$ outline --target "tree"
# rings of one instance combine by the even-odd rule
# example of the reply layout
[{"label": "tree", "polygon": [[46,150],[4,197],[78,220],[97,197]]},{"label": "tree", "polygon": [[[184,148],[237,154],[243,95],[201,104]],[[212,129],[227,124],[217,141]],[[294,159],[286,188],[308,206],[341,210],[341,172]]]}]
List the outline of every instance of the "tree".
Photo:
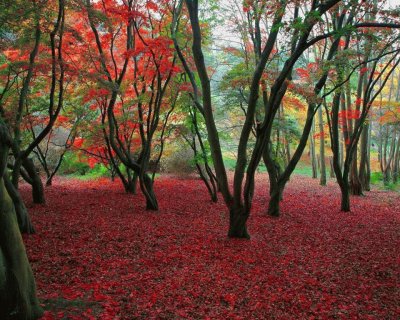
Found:
[{"label": "tree", "polygon": [[[167,12],[149,0],[144,7],[138,2],[131,0],[120,4],[85,2],[82,9],[86,12],[98,56],[94,64],[95,70],[99,72],[98,80],[109,93],[107,108],[108,138],[111,146],[119,160],[139,177],[140,187],[146,199],[146,209],[151,210],[158,210],[158,204],[153,188],[153,181],[147,172],[151,155],[153,138],[160,124],[160,114],[166,106],[163,102],[170,82],[175,73],[179,71],[175,66],[174,52],[170,48],[171,41],[164,34],[166,28]],[[121,123],[117,120],[126,107],[131,108],[130,114],[135,110],[138,131],[141,145],[136,157],[130,152],[130,148],[120,140]],[[123,101],[129,98],[133,100],[130,105],[125,105]],[[160,17],[154,13],[158,8],[161,13]],[[103,30],[103,23],[107,24],[108,31]],[[119,98],[121,102],[121,109],[117,103]]]},{"label": "tree", "polygon": [[26,254],[22,238],[18,226],[13,202],[5,186],[4,179],[7,174],[7,160],[11,146],[13,141],[9,134],[7,126],[1,118],[0,121],[0,224],[1,228],[0,233],[0,317],[3,319],[38,319],[42,314],[42,310],[37,299],[35,283],[31,268]]},{"label": "tree", "polygon": [[[340,110],[341,103],[344,103],[342,99],[343,95],[343,88],[340,88],[335,92],[332,103],[331,116],[328,115],[328,121],[330,129],[332,150],[333,154],[333,164],[337,180],[341,190],[341,210],[346,212],[350,210],[350,193],[349,178],[354,152],[356,149],[365,121],[367,118],[373,103],[383,89],[390,76],[400,62],[399,56],[400,52],[396,47],[393,51],[392,45],[394,40],[379,46],[374,54],[375,56],[368,61],[364,61],[359,65],[365,65],[369,62],[371,62],[368,72],[368,76],[362,91],[362,101],[357,101],[360,105],[359,110],[355,113],[345,113],[346,109]],[[344,130],[344,134],[346,145],[346,151],[343,169],[341,169],[339,159],[339,119],[342,118],[342,122],[345,123],[349,117],[355,120],[351,130]],[[343,63],[339,66],[340,61],[337,66],[338,70],[338,80],[343,82],[343,75],[348,73],[344,70],[340,68],[347,68]],[[348,78],[351,76],[352,72],[349,73]],[[385,57],[384,61],[381,59]]]},{"label": "tree", "polygon": [[[257,49],[259,58],[252,77],[245,121],[243,125],[237,151],[237,162],[235,170],[233,186],[233,193],[231,193],[223,160],[221,147],[212,108],[210,81],[204,59],[202,47],[202,37],[199,16],[199,6],[197,0],[185,0],[186,6],[190,19],[193,37],[192,52],[198,75],[200,79],[202,92],[202,103],[198,100],[197,87],[194,81],[193,73],[182,54],[178,54],[195,90],[194,96],[196,105],[204,116],[207,128],[209,142],[219,184],[225,203],[230,211],[230,223],[228,235],[232,237],[249,238],[246,225],[250,212],[254,187],[254,174],[265,149],[268,150],[273,121],[279,108],[284,95],[288,87],[294,65],[305,50],[317,42],[314,38],[309,41],[309,37],[314,25],[318,23],[323,15],[339,1],[330,1],[318,5],[314,3],[305,15],[304,21],[301,32],[297,31],[293,32],[292,50],[291,54],[287,59],[282,69],[273,80],[264,106],[265,110],[264,117],[258,128],[256,143],[251,153],[250,162],[247,161],[247,150],[249,139],[253,125],[259,94],[260,82],[267,62],[275,45],[278,34],[283,25],[282,21],[288,1],[279,1],[269,4],[275,9],[271,15],[272,22],[269,34],[263,46]],[[248,3],[245,9],[257,12],[264,12],[266,4]],[[176,16],[181,10],[181,3],[176,10]]]},{"label": "tree", "polygon": [[[33,151],[51,130],[63,105],[64,79],[65,71],[62,53],[65,14],[63,0],[60,0],[56,3],[51,3],[49,11],[43,14],[43,4],[33,3],[24,8],[22,3],[15,4],[29,20],[29,27],[23,28],[12,23],[17,18],[13,15],[3,27],[9,34],[14,34],[16,40],[11,42],[17,49],[5,51],[7,74],[6,81],[1,99],[0,110],[1,116],[5,121],[10,131],[13,141],[11,146],[14,162],[10,165],[13,171],[12,176],[13,186],[5,182],[14,202],[22,232],[33,233],[26,208],[20,202],[20,198],[17,193],[19,178],[21,174],[32,186],[32,195],[35,203],[44,203],[45,201],[42,182],[30,157]],[[25,139],[25,123],[28,117],[32,116],[36,111],[30,103],[32,88],[36,85],[42,85],[41,80],[46,80],[44,85],[49,91],[48,99],[45,103],[48,116],[43,119],[44,127],[34,140]],[[39,48],[43,40],[43,30],[49,30],[50,48],[46,48],[48,54],[41,55]],[[24,44],[25,37],[29,38],[28,44],[19,49],[17,45]],[[50,17],[54,17],[54,11],[57,11],[55,22],[46,20]],[[19,55],[14,53],[21,53],[21,61],[18,61]],[[38,92],[41,97],[43,92],[39,89]],[[46,82],[50,74],[50,83]],[[33,41],[31,38],[33,32]]]}]

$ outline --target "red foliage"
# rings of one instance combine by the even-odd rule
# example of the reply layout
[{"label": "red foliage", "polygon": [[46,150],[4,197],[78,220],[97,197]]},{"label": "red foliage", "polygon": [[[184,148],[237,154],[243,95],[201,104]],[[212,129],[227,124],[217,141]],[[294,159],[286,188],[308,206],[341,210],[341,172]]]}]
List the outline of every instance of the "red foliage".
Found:
[{"label": "red foliage", "polygon": [[358,110],[344,110],[339,112],[339,118],[343,120],[344,119],[359,119],[361,115],[360,111]]},{"label": "red foliage", "polygon": [[[399,297],[400,270],[398,266],[398,255],[400,212],[399,194],[380,191],[369,192],[367,197],[352,197],[353,211],[349,213],[339,213],[339,189],[332,181],[327,189],[318,188],[318,181],[302,177],[292,178],[282,204],[283,216],[276,220],[265,215],[267,197],[266,175],[258,176],[259,191],[255,195],[254,210],[248,222],[252,240],[233,240],[226,237],[228,214],[223,204],[211,204],[202,183],[196,180],[161,179],[156,182],[156,191],[159,196],[160,209],[158,213],[143,211],[141,196],[125,195],[120,185],[103,180],[94,182],[59,180],[48,192],[48,205],[29,209],[38,233],[25,239],[29,256],[37,281],[39,295],[45,305],[53,311],[48,311],[42,319],[206,319],[396,319],[400,316]],[[30,188],[23,186],[23,197],[28,198]]]},{"label": "red foliage", "polygon": [[303,68],[300,68],[296,69],[296,71],[300,78],[308,78],[310,77],[309,70]]}]

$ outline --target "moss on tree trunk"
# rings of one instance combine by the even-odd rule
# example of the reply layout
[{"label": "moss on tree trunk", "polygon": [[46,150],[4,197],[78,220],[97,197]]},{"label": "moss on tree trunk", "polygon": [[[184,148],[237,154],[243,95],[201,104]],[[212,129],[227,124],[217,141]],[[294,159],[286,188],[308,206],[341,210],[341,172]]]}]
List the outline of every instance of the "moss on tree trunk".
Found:
[{"label": "moss on tree trunk", "polygon": [[43,313],[36,295],[36,287],[33,275],[26,253],[21,234],[19,228],[13,202],[6,189],[3,178],[6,174],[6,168],[11,140],[6,126],[0,116],[0,319],[9,320],[7,319],[27,320],[38,319]]},{"label": "moss on tree trunk", "polygon": [[6,190],[3,179],[0,179],[0,229],[1,227],[0,237],[0,319],[37,319],[43,314],[36,295],[36,287],[32,271],[26,254],[25,249],[15,214],[13,203]]}]

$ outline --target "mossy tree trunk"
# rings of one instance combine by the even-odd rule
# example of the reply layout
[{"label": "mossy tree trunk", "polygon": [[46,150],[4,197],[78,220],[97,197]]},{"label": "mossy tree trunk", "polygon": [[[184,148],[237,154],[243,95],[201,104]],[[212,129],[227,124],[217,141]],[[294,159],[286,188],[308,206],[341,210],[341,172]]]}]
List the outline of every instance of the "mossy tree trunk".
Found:
[{"label": "mossy tree trunk", "polygon": [[0,319],[22,319],[26,320],[37,319],[43,314],[36,295],[36,287],[33,275],[26,253],[21,234],[19,230],[18,224],[13,202],[6,189],[3,176],[5,176],[9,147],[11,141],[6,127],[0,118]]},{"label": "mossy tree trunk", "polygon": [[8,176],[5,173],[3,176],[5,187],[9,195],[13,202],[17,218],[18,223],[21,233],[34,234],[35,232],[34,228],[32,224],[26,207],[18,191],[14,186]]}]

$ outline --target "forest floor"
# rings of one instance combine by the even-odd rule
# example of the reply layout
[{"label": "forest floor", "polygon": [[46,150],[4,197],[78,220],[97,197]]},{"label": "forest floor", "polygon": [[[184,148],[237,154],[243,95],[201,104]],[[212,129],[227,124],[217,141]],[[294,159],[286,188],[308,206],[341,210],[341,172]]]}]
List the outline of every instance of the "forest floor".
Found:
[{"label": "forest floor", "polygon": [[281,218],[272,218],[264,215],[268,199],[266,174],[259,174],[253,209],[249,222],[250,240],[227,239],[228,213],[222,202],[212,204],[201,181],[160,178],[155,187],[160,206],[159,212],[145,212],[142,195],[125,195],[120,184],[105,180],[89,181],[58,179],[52,187],[46,189],[47,205],[31,205],[28,185],[21,188],[27,203],[38,234],[24,237],[28,253],[37,282],[38,293],[46,311],[43,319],[280,319],[398,319],[400,315],[400,194],[376,189],[363,197],[352,197],[352,213],[339,212],[339,191],[333,181],[326,187],[318,187],[318,181],[298,175],[291,180],[284,195]]}]

